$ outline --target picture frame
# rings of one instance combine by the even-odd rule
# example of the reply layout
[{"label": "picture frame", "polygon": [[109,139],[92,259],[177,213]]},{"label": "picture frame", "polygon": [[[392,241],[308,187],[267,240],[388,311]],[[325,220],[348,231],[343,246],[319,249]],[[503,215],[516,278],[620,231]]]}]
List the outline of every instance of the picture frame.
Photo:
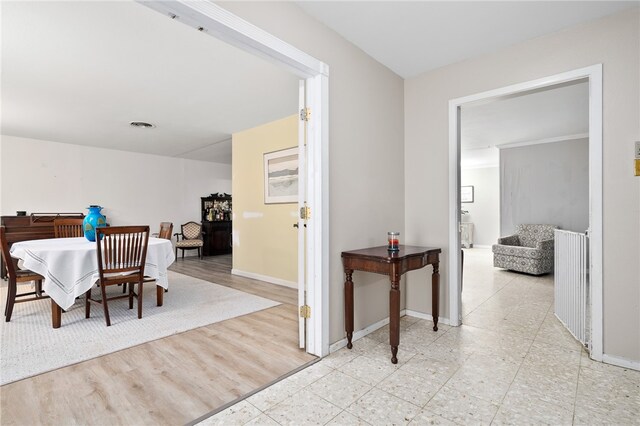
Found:
[{"label": "picture frame", "polygon": [[461,192],[460,190],[461,198],[461,203],[473,203],[474,201],[474,186],[461,186]]},{"label": "picture frame", "polygon": [[264,204],[298,203],[298,175],[299,171],[298,162],[298,148],[295,147],[287,149],[281,150],[264,154]]}]

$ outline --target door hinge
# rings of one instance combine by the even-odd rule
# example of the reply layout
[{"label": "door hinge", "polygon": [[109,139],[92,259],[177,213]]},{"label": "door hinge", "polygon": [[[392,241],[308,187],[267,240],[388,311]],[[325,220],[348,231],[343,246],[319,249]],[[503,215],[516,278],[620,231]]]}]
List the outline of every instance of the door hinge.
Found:
[{"label": "door hinge", "polygon": [[307,319],[311,317],[311,309],[309,305],[302,305],[304,306],[300,306],[300,317]]},{"label": "door hinge", "polygon": [[300,208],[300,218],[304,220],[309,220],[311,217],[311,208],[306,206]]},{"label": "door hinge", "polygon": [[311,109],[307,107],[300,110],[300,120],[303,121],[310,121],[311,115]]}]

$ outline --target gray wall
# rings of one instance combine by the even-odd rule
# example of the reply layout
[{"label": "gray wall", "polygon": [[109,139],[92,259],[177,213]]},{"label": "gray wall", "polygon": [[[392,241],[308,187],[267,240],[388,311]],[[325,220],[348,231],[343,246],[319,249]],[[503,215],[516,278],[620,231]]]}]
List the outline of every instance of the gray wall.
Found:
[{"label": "gray wall", "polygon": [[561,229],[583,232],[589,227],[589,209],[588,139],[578,139],[565,141],[500,149],[500,225],[501,235],[512,235],[517,224],[547,224],[558,225]]},{"label": "gray wall", "polygon": [[[640,178],[634,177],[632,167],[633,142],[640,134],[640,16],[637,9],[628,11],[524,42],[487,54],[455,63],[406,80],[405,85],[405,233],[412,243],[442,247],[441,266],[441,317],[448,318],[448,293],[449,217],[448,206],[450,194],[455,193],[448,186],[449,166],[449,128],[448,105],[451,100],[596,64],[603,64],[603,190],[603,230],[604,354],[640,362],[640,286],[638,280],[640,269]],[[426,292],[426,272],[422,275],[409,273],[407,280],[407,309],[426,313],[431,312],[431,297]]]}]

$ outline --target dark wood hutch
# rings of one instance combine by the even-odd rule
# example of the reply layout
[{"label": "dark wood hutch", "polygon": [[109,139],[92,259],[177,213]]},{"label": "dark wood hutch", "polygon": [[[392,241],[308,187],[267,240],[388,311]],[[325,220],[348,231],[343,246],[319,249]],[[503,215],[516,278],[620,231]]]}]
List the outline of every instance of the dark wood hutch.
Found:
[{"label": "dark wood hutch", "polygon": [[224,193],[216,193],[206,197],[201,197],[201,216],[203,227],[203,242],[204,240],[203,253],[204,256],[228,254],[232,253],[232,195]]}]

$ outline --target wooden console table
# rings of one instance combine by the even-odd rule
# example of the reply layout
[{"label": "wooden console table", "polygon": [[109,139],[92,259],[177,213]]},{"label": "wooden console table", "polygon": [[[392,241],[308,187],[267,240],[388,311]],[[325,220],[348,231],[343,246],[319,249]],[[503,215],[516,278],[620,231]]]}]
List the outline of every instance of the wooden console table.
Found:
[{"label": "wooden console table", "polygon": [[391,252],[387,250],[387,246],[383,246],[351,251],[342,252],[342,260],[346,278],[344,286],[345,306],[345,325],[348,343],[347,347],[351,350],[354,325],[354,303],[352,275],[354,270],[389,275],[391,287],[389,298],[390,308],[390,343],[392,356],[391,362],[396,365],[400,333],[400,279],[403,274],[409,271],[419,269],[429,265],[433,265],[432,282],[432,313],[434,325],[433,330],[438,331],[439,299],[439,255],[442,249],[425,247],[400,245],[398,252]]}]

